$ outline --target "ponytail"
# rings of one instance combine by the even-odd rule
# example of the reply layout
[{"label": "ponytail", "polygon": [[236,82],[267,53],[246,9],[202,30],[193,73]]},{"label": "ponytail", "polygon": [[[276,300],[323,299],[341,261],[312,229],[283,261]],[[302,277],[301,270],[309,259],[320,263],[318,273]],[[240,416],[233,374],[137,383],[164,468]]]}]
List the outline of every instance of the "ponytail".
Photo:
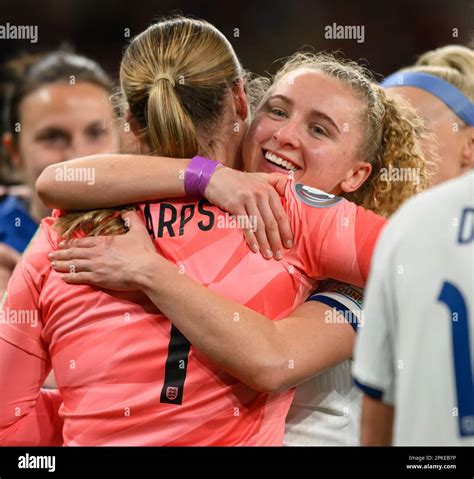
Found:
[{"label": "ponytail", "polygon": [[147,106],[148,142],[153,152],[162,156],[168,157],[189,158],[197,154],[200,148],[194,125],[188,113],[184,108],[176,92],[176,85],[166,78],[162,78],[153,83],[149,91]]},{"label": "ponytail", "polygon": [[[125,52],[120,69],[120,81],[123,98],[142,130],[142,137],[155,155],[179,158],[190,158],[198,154],[208,154],[209,141],[221,125],[228,91],[245,74],[230,44],[223,34],[208,22],[181,17],[177,17],[156,23],[134,38]],[[117,209],[106,209],[65,215],[58,220],[57,225],[60,234],[70,236],[76,232],[87,235],[108,234],[120,234],[125,228]]]}]

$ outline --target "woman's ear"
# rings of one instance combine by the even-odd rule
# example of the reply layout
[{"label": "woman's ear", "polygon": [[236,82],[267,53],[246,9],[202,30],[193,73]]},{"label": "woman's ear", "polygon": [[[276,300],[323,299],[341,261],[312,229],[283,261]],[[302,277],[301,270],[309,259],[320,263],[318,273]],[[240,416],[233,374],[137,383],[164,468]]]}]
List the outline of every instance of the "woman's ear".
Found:
[{"label": "woman's ear", "polygon": [[469,169],[474,168],[474,126],[472,126],[467,128],[466,132],[466,136],[463,147],[461,153],[462,154],[461,165],[462,169]]},{"label": "woman's ear", "polygon": [[140,138],[141,134],[141,129],[139,124],[135,117],[131,114],[130,107],[126,109],[124,120],[126,124],[127,122],[130,127],[130,130],[133,134],[135,137]]},{"label": "woman's ear", "polygon": [[360,188],[370,175],[372,171],[372,164],[365,162],[358,162],[347,174],[344,180],[340,183],[340,187],[343,192],[348,193],[355,191]]},{"label": "woman's ear", "polygon": [[126,151],[132,154],[146,155],[151,153],[151,149],[144,139],[143,131],[137,119],[134,117],[129,108],[127,109],[124,116],[124,122],[129,125],[130,131],[133,135],[134,138],[132,142],[127,145]]},{"label": "woman's ear", "polygon": [[10,159],[13,166],[15,170],[19,170],[22,166],[21,157],[19,151],[18,144],[17,142],[11,133],[4,133],[2,136],[2,143],[5,151]]},{"label": "woman's ear", "polygon": [[244,121],[247,119],[249,113],[249,109],[247,97],[244,89],[244,85],[243,80],[239,79],[237,82],[232,91],[233,91],[234,104],[236,111],[240,118]]}]

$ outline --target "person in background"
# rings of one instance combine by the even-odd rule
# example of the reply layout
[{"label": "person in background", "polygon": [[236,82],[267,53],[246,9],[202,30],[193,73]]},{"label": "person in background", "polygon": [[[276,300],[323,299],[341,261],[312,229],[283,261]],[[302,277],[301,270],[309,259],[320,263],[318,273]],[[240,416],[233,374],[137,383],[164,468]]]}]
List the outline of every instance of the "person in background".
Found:
[{"label": "person in background", "polygon": [[[330,56],[298,54],[291,58],[278,73],[272,86],[257,110],[242,150],[247,171],[279,172],[289,174],[292,168],[296,179],[311,178],[319,188],[341,194],[341,190],[332,190],[330,179],[342,165],[340,153],[345,153],[343,161],[349,161],[349,151],[364,152],[360,155],[372,164],[370,172],[347,197],[383,215],[389,215],[408,197],[428,185],[424,170],[424,158],[417,149],[416,132],[421,131],[421,122],[411,108],[387,100],[385,93],[358,65],[343,63]],[[330,376],[335,378],[332,410],[325,412],[322,395],[312,398],[311,391],[318,384],[311,381],[304,383],[304,395],[309,388],[311,401],[319,401],[322,412],[308,407],[296,419],[301,422],[304,416],[309,419],[299,428],[307,433],[285,442],[291,444],[312,441],[328,444],[335,442],[357,441],[358,431],[350,427],[354,421],[358,424],[357,410],[344,415],[344,408],[353,397],[345,397],[346,390],[351,388],[350,361],[355,334],[351,326],[341,316],[332,314],[332,305],[316,301],[308,301],[280,321],[272,322],[264,315],[211,294],[209,289],[199,287],[163,263],[156,265],[150,261],[156,278],[166,277],[169,290],[159,292],[156,306],[167,315],[198,350],[204,351],[217,363],[226,365],[231,373],[255,389],[272,393],[296,386],[298,396],[301,382],[341,364]],[[143,199],[158,197],[160,181],[158,164],[147,159],[136,167],[137,157],[127,168],[126,159],[89,158],[74,161],[85,166],[90,161],[105,169],[99,177],[108,183],[100,185],[104,195],[88,194],[88,189],[74,186],[74,192],[66,191],[45,175],[39,184],[43,198],[49,198],[55,206],[83,208],[93,202],[102,202],[102,206],[127,203],[138,197]],[[351,125],[351,133],[360,125],[348,112],[355,111],[353,106],[346,107],[341,91],[364,102],[359,115],[370,125],[362,127],[365,137],[361,144],[370,145],[370,153],[363,148],[349,149],[355,143],[342,133],[345,122]],[[381,176],[381,168],[411,167],[420,171],[419,183],[407,182],[390,183]],[[73,260],[88,265],[74,276],[78,278],[86,276],[91,264],[100,264],[100,269],[107,270],[107,258],[84,258],[84,254],[100,253],[100,249],[88,248],[87,253],[75,243],[71,253],[81,253]],[[107,248],[116,262],[122,256],[136,262],[134,255],[139,254],[138,241],[132,242],[134,249],[117,251],[121,237],[107,242]],[[242,174],[238,184],[220,185],[216,190],[238,198],[246,180]],[[110,279],[130,270],[126,264],[115,263]],[[238,328],[222,319],[229,316],[229,310],[239,316]],[[215,173],[216,183],[226,182],[226,169]],[[336,137],[329,117],[339,120],[340,129]],[[246,153],[255,151],[255,162],[249,162]],[[209,185],[208,198],[213,198],[213,176]],[[329,423],[322,431],[317,415]],[[120,184],[120,177],[126,170],[127,183]],[[170,197],[169,181],[168,187],[163,197]],[[335,321],[326,321],[328,311]],[[336,115],[336,106],[343,110]],[[70,263],[65,261],[62,266],[69,267]],[[335,417],[338,407],[342,412]],[[228,350],[239,352],[231,355]]]},{"label": "person in background", "polygon": [[474,206],[474,172],[470,171],[460,177],[442,184],[412,200],[397,213],[382,236],[377,248],[367,290],[366,323],[356,343],[354,373],[356,383],[364,393],[361,430],[361,445],[432,446],[474,446],[474,390],[472,349],[473,343],[474,239],[473,228]]},{"label": "person in background", "polygon": [[[424,152],[428,162],[435,165],[430,184],[435,185],[462,174],[474,166],[474,151],[473,147],[474,129],[459,116],[455,106],[445,95],[450,86],[460,90],[467,98],[460,102],[461,107],[474,99],[474,50],[458,45],[450,45],[422,54],[414,66],[405,68],[387,78],[382,84],[390,98],[401,97],[410,103],[425,120],[425,124],[432,135],[423,141]],[[361,403],[362,393],[353,383],[345,372],[350,371],[353,361],[350,359],[318,375],[297,387],[295,397],[288,415],[285,442],[289,445],[359,445]],[[331,307],[347,320],[345,327],[350,328],[355,340],[358,326],[364,319],[363,307],[364,293],[362,289],[355,286],[334,281],[328,281],[320,285],[317,291],[310,296],[308,301],[321,303]],[[398,182],[418,181],[418,171],[400,164],[381,171],[396,182],[395,173],[399,178]],[[431,83],[438,80],[446,82],[438,91]],[[335,316],[328,314],[326,319],[330,320]]]},{"label": "person in background", "polygon": [[[435,135],[437,142],[435,150],[438,166],[438,170],[433,180],[433,185],[458,177],[474,167],[474,156],[472,146],[474,139],[474,130],[465,115],[464,109],[469,102],[474,102],[474,49],[459,45],[449,45],[422,54],[414,65],[403,69],[386,78],[382,83],[389,96],[399,95],[408,101],[424,118],[428,127]],[[466,98],[461,100],[456,92],[461,92]],[[429,158],[430,150],[427,144],[426,153]]]},{"label": "person in background", "polygon": [[[382,84],[390,94],[403,96],[417,108],[436,135],[438,141],[439,167],[433,183],[438,184],[462,175],[462,177],[413,202],[397,215],[396,222],[388,230],[380,246],[372,280],[369,287],[367,310],[368,327],[357,345],[354,374],[359,388],[364,392],[361,439],[363,444],[431,445],[472,445],[473,394],[468,332],[472,325],[473,258],[472,246],[473,174],[469,172],[474,165],[474,51],[467,47],[450,45],[423,54],[414,67],[406,68],[388,77]],[[397,278],[387,264],[410,264],[417,261],[416,273],[410,272]],[[429,337],[416,346],[416,365],[409,358],[415,353],[406,329],[409,323],[411,338],[419,337],[429,329]],[[453,320],[450,331],[443,307],[460,319],[457,326]],[[418,300],[399,304],[398,298],[413,294]],[[407,364],[405,369],[395,368],[395,359]],[[408,381],[410,384],[410,406],[406,406]],[[435,423],[429,419],[436,413],[439,420]],[[422,387],[418,392],[413,390],[414,385]],[[423,321],[429,317],[429,328]],[[395,344],[394,336],[401,338]],[[373,317],[377,317],[375,330]],[[452,334],[452,346],[448,339]],[[459,226],[453,222],[457,217]],[[428,365],[424,359],[431,358]],[[393,419],[395,409],[398,417]],[[452,362],[451,355],[457,358]]]},{"label": "person in background", "polygon": [[[64,162],[73,158],[96,153],[115,152],[119,150],[120,139],[115,111],[110,99],[113,86],[111,79],[97,63],[90,59],[67,51],[57,50],[38,57],[29,55],[13,60],[8,66],[12,76],[4,111],[5,129],[2,139],[4,150],[14,171],[23,173],[23,178],[30,195],[26,203],[16,196],[11,189],[4,189],[0,202],[0,295],[5,290],[8,279],[21,253],[26,249],[40,221],[51,212],[40,201],[35,191],[35,182],[43,170],[49,165]],[[67,181],[72,178],[70,172],[65,169],[57,172]],[[93,172],[83,177],[86,182],[94,181]]]}]

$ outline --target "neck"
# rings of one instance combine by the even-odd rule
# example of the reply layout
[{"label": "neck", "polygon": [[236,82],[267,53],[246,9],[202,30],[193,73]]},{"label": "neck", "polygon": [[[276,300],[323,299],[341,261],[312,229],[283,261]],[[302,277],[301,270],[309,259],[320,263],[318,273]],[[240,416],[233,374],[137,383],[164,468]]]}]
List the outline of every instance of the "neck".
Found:
[{"label": "neck", "polygon": [[224,165],[230,168],[241,170],[243,169],[243,164],[241,154],[243,135],[240,133],[232,133],[224,136],[222,141],[216,140],[213,145],[212,149],[211,158],[221,161]]}]

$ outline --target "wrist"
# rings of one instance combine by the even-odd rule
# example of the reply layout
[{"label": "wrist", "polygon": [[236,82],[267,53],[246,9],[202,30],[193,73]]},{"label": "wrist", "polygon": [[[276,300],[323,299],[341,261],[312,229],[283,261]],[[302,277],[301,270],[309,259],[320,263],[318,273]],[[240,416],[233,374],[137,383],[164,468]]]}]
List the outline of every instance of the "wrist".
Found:
[{"label": "wrist", "polygon": [[135,263],[136,267],[134,269],[131,273],[130,281],[135,288],[142,290],[149,288],[153,285],[155,275],[157,270],[155,264],[155,256],[157,256],[157,253],[148,253],[145,255],[143,255],[136,259]]},{"label": "wrist", "polygon": [[[162,257],[158,253],[154,252],[152,253],[148,253],[140,258],[137,262],[137,266],[132,275],[131,281],[136,288],[141,290],[146,293],[150,291],[157,293],[165,289],[171,278],[171,276],[177,272],[176,266]],[[162,280],[166,277],[166,281]]]},{"label": "wrist", "polygon": [[185,173],[184,182],[185,194],[191,196],[203,196],[211,178],[216,170],[222,164],[214,160],[199,156],[195,156],[191,160]]}]

